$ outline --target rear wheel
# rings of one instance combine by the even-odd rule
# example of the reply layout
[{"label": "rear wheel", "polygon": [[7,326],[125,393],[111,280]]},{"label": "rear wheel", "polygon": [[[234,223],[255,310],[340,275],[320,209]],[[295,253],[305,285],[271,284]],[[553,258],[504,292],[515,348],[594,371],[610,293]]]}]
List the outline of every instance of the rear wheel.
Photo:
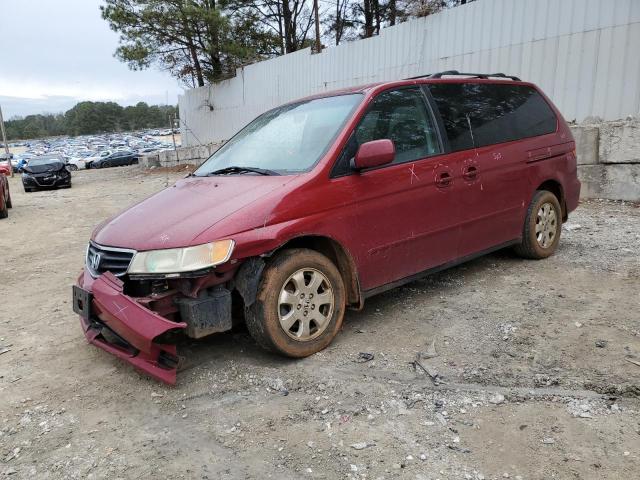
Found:
[{"label": "rear wheel", "polygon": [[1,207],[0,205],[0,219],[3,219],[8,217],[8,206],[6,202],[3,202]]},{"label": "rear wheel", "polygon": [[528,209],[523,229],[522,243],[514,248],[516,253],[524,258],[537,259],[547,258],[556,251],[559,243],[561,233],[562,221],[562,211],[559,201],[555,195],[548,191],[537,191],[533,197]]},{"label": "rear wheel", "polygon": [[325,256],[315,251],[306,249],[291,249],[279,252],[265,268],[255,302],[246,310],[246,321],[249,332],[262,347],[286,356],[298,358],[311,355],[327,347],[341,328],[345,307],[345,293],[342,278],[334,264]]},{"label": "rear wheel", "polygon": [[6,204],[7,208],[12,208],[12,204],[11,197],[10,193],[9,193]]}]

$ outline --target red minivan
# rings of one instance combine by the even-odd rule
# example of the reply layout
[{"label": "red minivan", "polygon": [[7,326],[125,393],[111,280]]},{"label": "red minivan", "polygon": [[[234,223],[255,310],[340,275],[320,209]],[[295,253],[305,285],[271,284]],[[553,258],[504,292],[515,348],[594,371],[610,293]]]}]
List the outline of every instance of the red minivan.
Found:
[{"label": "red minivan", "polygon": [[12,207],[11,196],[10,197],[9,184],[7,178],[11,173],[11,168],[10,164],[2,162],[4,163],[0,163],[0,219],[7,218],[8,216],[8,209]]},{"label": "red minivan", "polygon": [[326,347],[340,330],[346,307],[361,309],[366,298],[433,272],[511,245],[524,258],[541,259],[552,255],[558,246],[563,221],[578,204],[580,186],[576,171],[575,141],[560,113],[536,86],[502,74],[463,74],[452,72],[325,93],[292,102],[262,114],[233,137],[191,175],[97,226],[87,247],[86,266],[73,290],[75,308],[88,341],[160,380],[175,383],[177,362],[176,341],[180,335],[196,339],[232,328],[232,312],[243,311],[249,332],[262,347],[290,357],[305,357]]}]

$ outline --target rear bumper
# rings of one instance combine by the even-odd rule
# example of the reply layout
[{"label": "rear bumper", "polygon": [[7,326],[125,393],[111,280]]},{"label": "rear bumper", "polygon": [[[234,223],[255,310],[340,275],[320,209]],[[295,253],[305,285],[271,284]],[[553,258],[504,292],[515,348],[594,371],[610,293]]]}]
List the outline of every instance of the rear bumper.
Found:
[{"label": "rear bumper", "polygon": [[[176,346],[155,342],[157,337],[171,330],[180,330],[186,328],[186,323],[173,322],[144,307],[133,298],[123,294],[123,283],[116,277],[108,272],[94,279],[86,271],[78,278],[78,282],[74,290],[74,310],[80,314],[81,325],[88,342],[118,357],[156,379],[169,384],[176,384],[177,361]],[[83,304],[80,298],[84,298],[87,304]]]}]

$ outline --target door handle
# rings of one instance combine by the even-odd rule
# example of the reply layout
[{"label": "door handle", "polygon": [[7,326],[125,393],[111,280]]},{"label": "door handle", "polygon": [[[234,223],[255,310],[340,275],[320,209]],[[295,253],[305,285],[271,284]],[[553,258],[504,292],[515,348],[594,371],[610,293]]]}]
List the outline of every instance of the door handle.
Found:
[{"label": "door handle", "polygon": [[470,167],[466,167],[463,171],[463,177],[467,180],[473,180],[477,178],[478,174],[477,168],[474,166],[468,166]]},{"label": "door handle", "polygon": [[436,181],[437,186],[442,187],[447,187],[451,186],[452,182],[452,177],[449,173],[445,171],[438,174]]}]

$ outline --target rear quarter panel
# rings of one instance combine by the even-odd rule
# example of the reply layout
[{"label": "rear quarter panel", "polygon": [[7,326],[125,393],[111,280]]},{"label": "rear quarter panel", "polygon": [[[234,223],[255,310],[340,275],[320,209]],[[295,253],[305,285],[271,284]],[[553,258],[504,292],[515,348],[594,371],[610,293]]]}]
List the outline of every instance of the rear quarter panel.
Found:
[{"label": "rear quarter panel", "polygon": [[565,203],[566,213],[573,211],[578,204],[580,189],[580,183],[577,176],[577,164],[575,152],[575,141],[571,131],[561,113],[549,98],[537,86],[530,84],[539,92],[555,113],[558,123],[556,133],[527,139],[526,146],[526,158],[530,189],[528,198],[530,200],[538,187],[544,183],[551,180],[560,184]]}]

